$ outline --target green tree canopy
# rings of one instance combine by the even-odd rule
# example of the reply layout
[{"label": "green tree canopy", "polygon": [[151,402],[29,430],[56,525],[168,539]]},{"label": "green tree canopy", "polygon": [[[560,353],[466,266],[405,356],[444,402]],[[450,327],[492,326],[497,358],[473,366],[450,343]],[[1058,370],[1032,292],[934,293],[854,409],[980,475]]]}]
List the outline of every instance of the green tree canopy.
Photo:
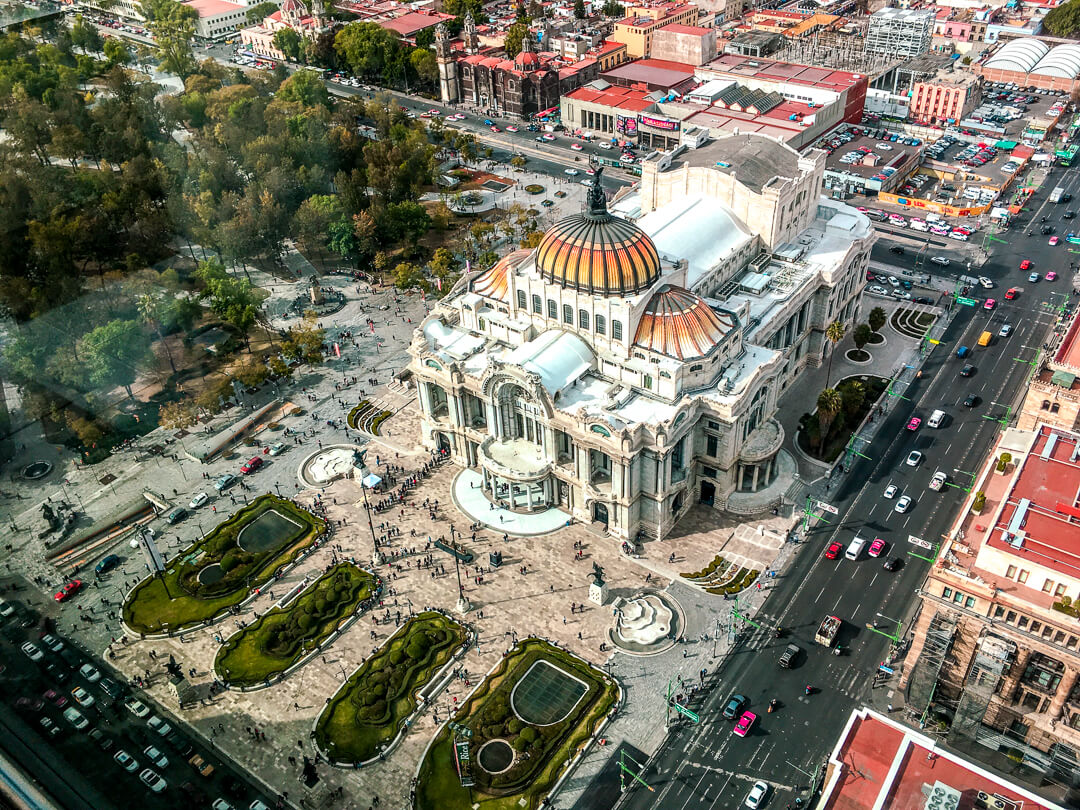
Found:
[{"label": "green tree canopy", "polygon": [[299,62],[303,51],[303,37],[295,30],[291,28],[283,28],[275,31],[272,40],[274,45],[284,54],[286,59],[293,62]]},{"label": "green tree canopy", "polygon": [[87,333],[80,342],[80,355],[91,383],[97,386],[107,387],[122,386],[133,399],[131,384],[135,381],[140,367],[150,356],[148,341],[135,320],[113,320]]},{"label": "green tree canopy", "polygon": [[528,23],[524,21],[519,21],[512,24],[507,31],[504,42],[504,49],[510,58],[515,57],[522,49],[522,42],[525,37],[529,35],[529,30]]},{"label": "green tree canopy", "polygon": [[1043,19],[1043,27],[1054,36],[1063,37],[1070,37],[1080,31],[1080,0],[1068,0],[1070,1],[1050,10]]},{"label": "green tree canopy", "polygon": [[299,103],[304,107],[330,107],[329,95],[325,84],[315,70],[298,70],[282,83],[276,94],[276,101],[286,101]]},{"label": "green tree canopy", "polygon": [[263,19],[278,10],[280,4],[273,2],[261,2],[257,4],[249,7],[246,11],[246,20],[249,25],[253,25],[261,23]]}]

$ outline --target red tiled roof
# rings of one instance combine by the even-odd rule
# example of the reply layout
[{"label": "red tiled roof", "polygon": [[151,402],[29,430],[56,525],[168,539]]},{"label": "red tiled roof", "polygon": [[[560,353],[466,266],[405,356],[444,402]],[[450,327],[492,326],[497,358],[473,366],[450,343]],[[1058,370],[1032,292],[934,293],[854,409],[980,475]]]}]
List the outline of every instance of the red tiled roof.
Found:
[{"label": "red tiled roof", "polygon": [[404,37],[411,36],[423,29],[437,25],[440,21],[453,19],[452,15],[437,13],[428,13],[412,12],[393,19],[379,21],[379,26],[393,31]]},{"label": "red tiled roof", "polygon": [[624,110],[637,112],[645,110],[652,106],[653,102],[646,99],[647,92],[630,88],[616,87],[611,87],[605,90],[598,90],[588,87],[580,87],[564,95],[564,98],[607,106]]},{"label": "red tiled roof", "polygon": [[697,35],[702,36],[706,35],[710,32],[716,30],[706,27],[694,26],[676,23],[672,23],[663,27],[661,30],[665,32]]},{"label": "red tiled roof", "polygon": [[201,19],[205,19],[211,17],[230,13],[243,11],[245,6],[223,0],[188,0],[184,4],[196,10]]}]

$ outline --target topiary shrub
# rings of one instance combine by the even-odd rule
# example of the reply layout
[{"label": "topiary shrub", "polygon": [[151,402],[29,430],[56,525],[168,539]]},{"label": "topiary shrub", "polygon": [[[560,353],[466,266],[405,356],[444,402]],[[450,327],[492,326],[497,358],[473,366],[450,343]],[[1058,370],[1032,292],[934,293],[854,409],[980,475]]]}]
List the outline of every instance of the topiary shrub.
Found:
[{"label": "topiary shrub", "polygon": [[405,654],[399,649],[394,649],[389,653],[388,658],[392,665],[397,666],[404,660]]},{"label": "topiary shrub", "polygon": [[238,549],[228,552],[223,555],[219,563],[223,571],[227,574],[238,566],[241,562],[241,555]]},{"label": "topiary shrub", "polygon": [[426,655],[426,649],[422,644],[414,642],[410,644],[406,650],[406,653],[409,658],[415,660],[420,660]]},{"label": "topiary shrub", "polygon": [[516,734],[520,732],[524,726],[524,722],[518,717],[512,717],[507,723],[506,727],[508,732],[512,734]]},{"label": "topiary shrub", "polygon": [[519,739],[522,739],[531,744],[538,739],[538,734],[536,729],[531,726],[525,726],[521,731],[519,735]]},{"label": "topiary shrub", "polygon": [[519,753],[523,752],[529,747],[529,743],[521,736],[519,736],[513,740],[512,745],[513,749]]}]

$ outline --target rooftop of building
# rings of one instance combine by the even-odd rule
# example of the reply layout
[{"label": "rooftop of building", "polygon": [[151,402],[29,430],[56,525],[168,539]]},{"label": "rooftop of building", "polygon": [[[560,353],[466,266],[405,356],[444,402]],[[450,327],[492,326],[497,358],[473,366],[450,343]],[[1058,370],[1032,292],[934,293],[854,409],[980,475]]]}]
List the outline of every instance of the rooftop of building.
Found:
[{"label": "rooftop of building", "polygon": [[854,709],[830,758],[820,806],[824,810],[867,810],[885,806],[892,810],[918,810],[938,806],[960,810],[972,810],[979,792],[1003,801],[1007,810],[1063,810],[1057,805],[939,746],[935,740],[867,708]]},{"label": "rooftop of building", "polygon": [[907,8],[887,7],[874,12],[870,15],[871,21],[878,20],[910,22],[926,21],[932,19],[936,13],[932,10],[928,9],[917,9]]},{"label": "rooftop of building", "polygon": [[237,3],[227,2],[227,0],[187,0],[184,4],[196,10],[200,18],[203,19],[238,12],[243,12],[247,7]]},{"label": "rooftop of building", "polygon": [[863,74],[846,71],[802,65],[774,60],[725,54],[700,68],[701,72],[714,71],[744,78],[789,82],[828,89],[840,92],[868,78]]},{"label": "rooftop of building", "polygon": [[[992,524],[983,520],[982,544],[997,551],[1074,578],[1080,578],[1080,435],[1045,425],[1039,425],[1029,450],[1018,458],[1017,466],[1000,498],[1000,506]],[[978,531],[975,536],[967,535],[967,545],[978,545]]]},{"label": "rooftop of building", "polygon": [[422,30],[436,25],[440,22],[455,19],[452,15],[433,12],[409,12],[398,17],[380,22],[381,27],[391,30],[403,37],[410,37]]},{"label": "rooftop of building", "polygon": [[563,96],[564,98],[587,103],[593,103],[633,112],[638,112],[646,110],[653,106],[655,101],[651,98],[652,94],[648,91],[633,88],[613,86],[602,80],[598,80],[589,84],[575,89]]},{"label": "rooftop of building", "polygon": [[1080,309],[1074,315],[1065,335],[1053,356],[1054,365],[1066,371],[1080,375]]},{"label": "rooftop of building", "polygon": [[[685,13],[695,7],[690,5],[663,4],[654,8],[663,12],[659,16],[639,15],[631,15],[617,21],[616,25],[634,28],[648,28],[658,24],[662,25],[664,20]],[[643,7],[639,4],[637,8]]]},{"label": "rooftop of building", "polygon": [[794,178],[800,177],[799,156],[794,149],[771,138],[750,134],[741,134],[715,139],[696,149],[687,150],[672,162],[672,168],[684,165],[709,167],[724,174],[734,175],[740,183],[759,194],[775,177]]},{"label": "rooftop of building", "polygon": [[610,81],[620,81],[632,83],[640,83],[656,87],[677,88],[693,80],[695,68],[691,65],[667,60],[651,59],[646,58],[632,61],[614,67],[603,73],[604,77]]},{"label": "rooftop of building", "polygon": [[660,31],[665,33],[684,34],[700,36],[705,36],[712,32],[715,32],[715,29],[699,26],[695,26],[676,23],[672,23],[663,27]]}]

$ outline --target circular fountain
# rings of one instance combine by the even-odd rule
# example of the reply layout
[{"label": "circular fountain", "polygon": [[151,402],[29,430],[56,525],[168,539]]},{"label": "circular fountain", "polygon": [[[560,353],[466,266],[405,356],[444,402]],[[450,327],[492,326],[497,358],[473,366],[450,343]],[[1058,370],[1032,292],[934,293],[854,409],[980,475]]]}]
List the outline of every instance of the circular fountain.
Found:
[{"label": "circular fountain", "polygon": [[31,463],[23,467],[21,471],[22,477],[27,480],[38,480],[50,474],[53,469],[52,463],[43,460],[39,460]]},{"label": "circular fountain", "polygon": [[684,620],[680,606],[671,596],[657,592],[643,592],[616,604],[614,625],[608,630],[609,641],[622,651],[634,655],[654,655],[665,651],[676,643],[681,634]]}]

